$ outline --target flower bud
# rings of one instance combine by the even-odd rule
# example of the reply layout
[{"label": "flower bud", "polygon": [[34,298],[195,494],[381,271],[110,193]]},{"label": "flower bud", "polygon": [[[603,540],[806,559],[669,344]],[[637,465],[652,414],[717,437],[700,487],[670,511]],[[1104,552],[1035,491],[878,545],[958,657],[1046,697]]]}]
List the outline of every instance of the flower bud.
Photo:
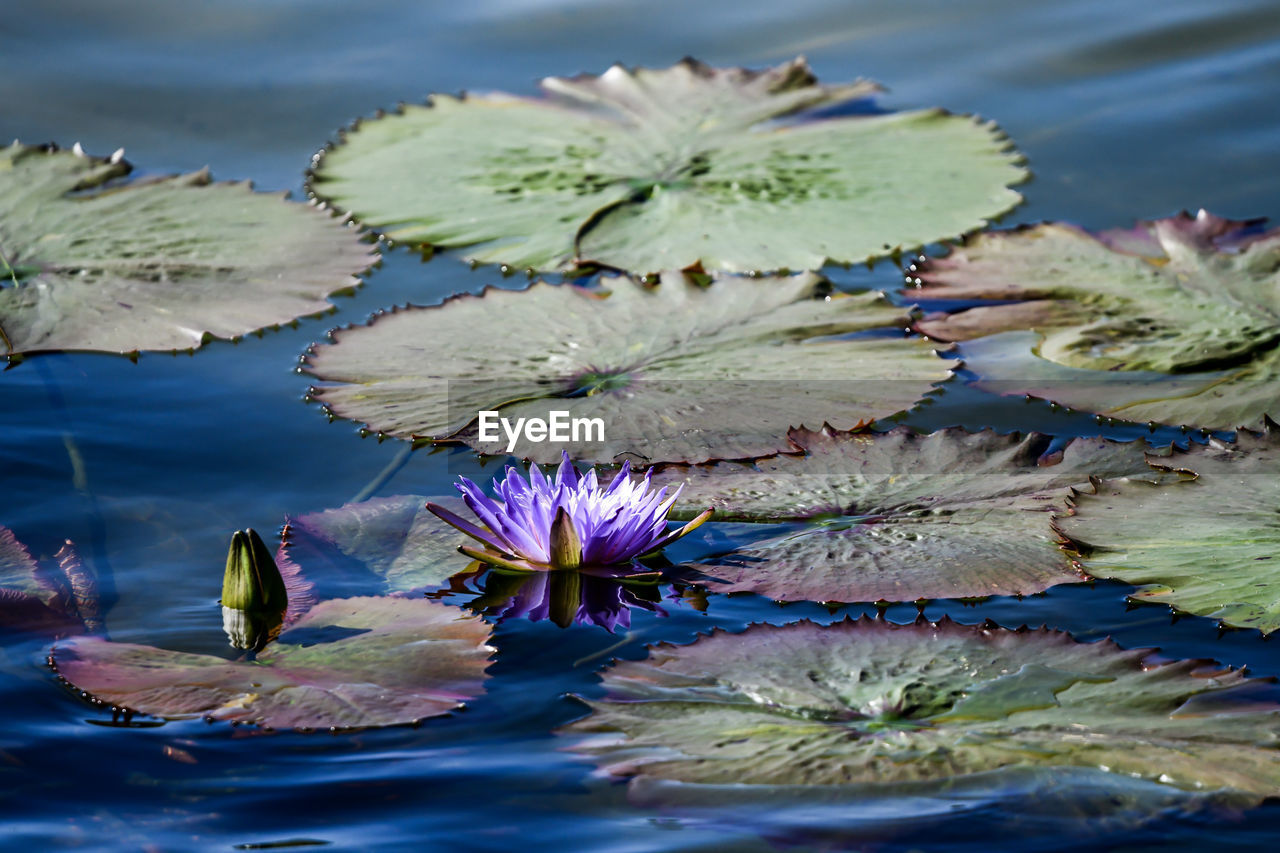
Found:
[{"label": "flower bud", "polygon": [[579,536],[571,518],[564,508],[560,507],[557,511],[549,532],[549,563],[551,568],[556,569],[576,570],[582,566],[583,547]]},{"label": "flower bud", "polygon": [[284,613],[287,607],[287,592],[283,578],[270,552],[259,535],[252,528],[233,533],[227,560],[222,591],[222,606],[238,610],[274,612]]}]

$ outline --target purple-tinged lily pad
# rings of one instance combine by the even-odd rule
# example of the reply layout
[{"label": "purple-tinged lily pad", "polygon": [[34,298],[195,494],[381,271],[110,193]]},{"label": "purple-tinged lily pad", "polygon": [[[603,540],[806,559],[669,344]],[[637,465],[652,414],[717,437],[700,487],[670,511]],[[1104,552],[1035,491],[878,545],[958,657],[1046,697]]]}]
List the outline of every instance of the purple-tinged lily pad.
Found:
[{"label": "purple-tinged lily pad", "polygon": [[1119,580],[1137,586],[1134,600],[1166,604],[1176,610],[1214,619],[1230,627],[1255,628],[1268,635],[1280,628],[1280,428],[1268,420],[1263,434],[1241,431],[1234,446],[1213,441],[1207,446],[1195,446],[1172,462],[1199,475],[1159,487],[1141,479],[1107,479],[1072,499],[1070,513],[1054,521],[1056,529],[1066,538],[1081,567],[1091,575]]},{"label": "purple-tinged lily pad", "polygon": [[278,195],[254,193],[248,184],[211,183],[208,172],[120,183],[132,168],[117,155],[107,159],[85,156],[79,149],[64,151],[15,144],[0,150],[0,354],[12,357],[47,351],[78,350],[132,353],[142,350],[192,350],[211,338],[232,338],[332,308],[326,297],[358,285],[357,276],[374,262],[377,253],[352,228],[313,206],[288,202]]},{"label": "purple-tinged lily pad", "polygon": [[491,631],[485,622],[456,608],[423,599],[362,597],[319,602],[252,660],[239,661],[92,638],[77,638],[55,647],[51,661],[62,679],[99,703],[168,719],[200,717],[256,724],[268,728],[351,728],[403,724],[450,712],[480,693],[492,648],[487,643]]},{"label": "purple-tinged lily pad", "polygon": [[1006,305],[977,306],[950,316],[925,318],[916,327],[934,339],[961,340],[1028,328],[1037,334],[1006,335],[997,343],[963,349],[966,366],[980,377],[980,385],[1002,393],[1030,393],[1078,408],[1134,420],[1194,425],[1217,430],[1259,425],[1264,415],[1280,415],[1280,229],[1263,230],[1260,221],[1231,221],[1201,211],[1096,233],[1059,223],[975,235],[945,257],[916,263],[907,276],[920,287],[907,293],[918,299],[1017,299]]},{"label": "purple-tinged lily pad", "polygon": [[[463,441],[481,453],[513,455],[554,464],[566,449],[573,458],[598,462],[697,462],[719,458],[751,458],[794,449],[786,435],[788,427],[829,423],[844,429],[906,410],[949,374],[952,363],[938,358],[929,343],[897,332],[910,320],[880,294],[832,295],[824,279],[812,274],[767,279],[715,280],[704,286],[674,272],[653,288],[622,278],[606,279],[604,291],[539,283],[522,292],[490,289],[480,296],[461,296],[434,307],[404,309],[376,317],[370,324],[336,331],[333,343],[313,347],[305,369],[325,384],[310,393],[330,411],[396,437]],[[563,435],[545,429],[535,436],[518,425],[538,420],[550,426],[560,416]],[[499,417],[519,436],[510,441]],[[493,412],[486,432],[480,413]],[[890,334],[858,334],[888,327]]]},{"label": "purple-tinged lily pad", "polygon": [[866,81],[822,87],[801,58],[764,71],[713,68],[688,59],[666,69],[612,67],[602,75],[543,79],[544,100],[503,95],[434,96],[428,106],[411,106],[352,128],[315,162],[309,187],[315,194],[399,242],[468,248],[466,258],[524,269],[563,270],[588,263],[642,273],[700,265],[708,270],[740,271],[818,269],[826,260],[865,261],[980,228],[1022,200],[1009,186],[1027,178],[1019,157],[995,124],[935,109],[875,115],[816,116],[809,112],[870,98],[880,88]]},{"label": "purple-tinged lily pad", "polygon": [[307,514],[291,519],[286,535],[289,554],[314,572],[322,566],[334,567],[340,572],[365,570],[385,579],[387,590],[394,593],[439,589],[452,577],[468,567],[470,560],[458,553],[458,547],[473,541],[425,509],[426,502],[433,501],[457,513],[467,512],[462,500],[456,497],[429,498],[411,495],[401,495],[345,504],[337,508]]},{"label": "purple-tinged lily pad", "polygon": [[603,733],[604,737],[574,744],[613,775],[715,785],[862,786],[872,790],[907,782],[947,784],[992,771],[1020,772],[1036,767],[1088,767],[1190,790],[1230,789],[1258,797],[1280,795],[1280,689],[1270,681],[1252,680],[1203,660],[1160,662],[1149,649],[1125,650],[1108,640],[1081,644],[1060,631],[958,625],[948,620],[901,625],[866,618],[825,626],[804,622],[784,626],[754,625],[741,634],[716,632],[687,646],[657,645],[645,660],[616,663],[602,674],[607,696],[587,702],[593,713],[563,730],[570,734]]},{"label": "purple-tinged lily pad", "polygon": [[54,565],[40,565],[9,529],[0,526],[0,628],[28,632],[46,633],[60,636],[100,630],[102,626],[96,579],[81,563],[71,542],[67,541],[54,557]]},{"label": "purple-tinged lily pad", "polygon": [[802,456],[781,455],[748,463],[724,462],[699,466],[669,466],[654,474],[654,484],[684,484],[675,513],[684,516],[710,505],[718,521],[799,522],[801,526],[697,564],[711,591],[754,592],[776,599],[853,602],[1032,594],[1057,584],[1084,580],[1059,549],[1049,522],[1053,513],[1064,511],[1073,488],[1086,486],[1092,476],[1162,477],[1148,467],[1141,443],[1122,443],[1099,439],[1076,439],[1051,452],[1049,438],[946,429],[924,436],[901,427],[882,434],[795,430],[792,441],[807,452]]}]

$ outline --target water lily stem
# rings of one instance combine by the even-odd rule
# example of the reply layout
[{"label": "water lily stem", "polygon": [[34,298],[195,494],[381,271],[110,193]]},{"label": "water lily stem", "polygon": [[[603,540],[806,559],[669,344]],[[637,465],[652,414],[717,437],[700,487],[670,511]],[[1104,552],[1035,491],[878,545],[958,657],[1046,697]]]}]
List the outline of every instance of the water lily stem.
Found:
[{"label": "water lily stem", "polygon": [[407,463],[414,449],[412,442],[403,442],[400,450],[374,478],[349,501],[353,503],[366,500],[375,494],[387,484]]}]

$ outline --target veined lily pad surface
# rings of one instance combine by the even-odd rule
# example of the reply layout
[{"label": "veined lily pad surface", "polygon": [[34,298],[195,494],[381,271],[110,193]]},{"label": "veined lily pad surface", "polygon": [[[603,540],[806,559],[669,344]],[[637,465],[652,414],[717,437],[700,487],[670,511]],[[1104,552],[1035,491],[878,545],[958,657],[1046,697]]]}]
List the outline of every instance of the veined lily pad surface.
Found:
[{"label": "veined lily pad surface", "polygon": [[[1019,299],[1012,304],[976,307],[945,318],[925,320],[917,328],[941,340],[960,340],[1018,329],[1034,329],[1040,336],[1004,337],[1001,345],[964,351],[966,365],[995,390],[1040,395],[1074,407],[1139,420],[1224,429],[1260,425],[1263,416],[1280,414],[1280,229],[1264,230],[1259,221],[1233,221],[1201,211],[1097,233],[1058,223],[977,235],[946,257],[920,263],[907,276],[922,286],[910,294],[921,299]],[[1159,374],[1175,374],[1178,380],[1162,385]]]},{"label": "veined lily pad surface", "polygon": [[458,553],[458,546],[473,541],[426,510],[425,503],[431,500],[458,514],[467,512],[462,500],[456,497],[431,498],[412,495],[400,495],[345,504],[341,507],[308,514],[291,519],[288,532],[289,552],[308,566],[334,565],[341,572],[364,569],[385,579],[387,591],[398,593],[438,588],[469,565],[470,559]]},{"label": "veined lily pad surface", "polygon": [[9,529],[0,526],[0,629],[46,632],[56,634],[74,634],[102,628],[96,578],[83,566],[70,540],[54,555],[54,566],[41,565]]},{"label": "veined lily pad surface", "polygon": [[426,106],[412,106],[354,127],[315,163],[310,187],[318,196],[400,242],[469,247],[467,258],[524,269],[561,270],[593,264],[642,273],[701,264],[707,270],[741,271],[819,268],[828,259],[859,262],[974,230],[1016,205],[1021,197],[1007,187],[1027,177],[1018,157],[995,124],[935,109],[819,118],[805,113],[869,99],[879,88],[872,83],[822,87],[801,59],[762,71],[712,68],[689,59],[667,69],[613,67],[601,75],[543,79],[543,100],[499,94],[456,98],[438,95]]},{"label": "veined lily pad surface", "polygon": [[[844,429],[906,410],[949,374],[952,363],[937,357],[933,345],[900,332],[910,320],[879,294],[831,295],[826,281],[811,273],[772,279],[715,280],[705,286],[672,272],[655,287],[620,278],[606,279],[604,290],[538,283],[523,292],[489,289],[480,296],[460,296],[435,307],[403,309],[376,317],[369,325],[338,330],[332,343],[313,347],[305,369],[326,384],[310,393],[332,413],[363,423],[372,430],[403,438],[457,439],[486,454],[509,453],[543,463],[557,463],[564,449],[574,458],[598,462],[698,462],[716,458],[753,458],[794,448],[785,435],[791,426],[831,424]],[[541,442],[522,431],[514,442],[496,421],[483,433],[478,416],[494,410],[516,430],[521,423],[561,417],[560,435],[544,430]]]},{"label": "veined lily pad surface", "polygon": [[765,458],[751,464],[727,462],[698,466],[669,466],[655,473],[655,483],[684,486],[675,512],[684,516],[710,505],[718,521],[798,521],[803,525],[696,565],[708,577],[707,588],[717,592],[755,592],[775,599],[853,602],[890,601],[1036,593],[1054,585],[1083,579],[1059,550],[1050,522],[1053,513],[1064,511],[1073,488],[1086,486],[1091,476],[1160,477],[1146,463],[1142,444],[1076,438],[1059,451],[1051,451],[1048,437],[972,433],[950,428],[924,436],[898,427],[883,434],[796,430],[791,437],[806,455]]},{"label": "veined lily pad surface", "polygon": [[377,256],[354,229],[313,206],[287,202],[278,195],[254,193],[248,184],[212,184],[207,172],[121,183],[132,167],[118,156],[106,159],[86,156],[79,150],[63,151],[15,144],[0,150],[0,355],[16,356],[62,349],[131,353],[141,350],[191,350],[210,338],[231,338],[331,308],[326,296],[353,287]]},{"label": "veined lily pad surface", "polygon": [[1226,788],[1266,797],[1280,792],[1278,690],[1201,659],[1160,663],[1146,649],[1124,650],[1108,640],[1084,644],[1059,631],[958,625],[948,620],[901,625],[866,618],[824,626],[803,622],[784,626],[754,625],[742,634],[715,633],[687,646],[656,645],[645,660],[618,663],[604,672],[605,698],[589,701],[591,715],[567,727],[568,734],[604,733],[608,736],[575,744],[615,775],[711,784],[877,786],[916,781],[944,781],[992,770],[1050,766],[1098,768],[1193,790]]},{"label": "veined lily pad surface", "polygon": [[1280,431],[1270,421],[1264,434],[1241,431],[1234,446],[1215,442],[1178,457],[1174,463],[1195,472],[1198,477],[1160,487],[1124,478],[1104,481],[1073,499],[1071,513],[1055,522],[1057,529],[1070,541],[1082,567],[1091,574],[1137,585],[1134,599],[1167,604],[1177,610],[1216,619],[1225,625],[1257,629],[1268,635],[1280,627]]},{"label": "veined lily pad surface", "polygon": [[312,608],[252,660],[231,661],[211,655],[185,653],[94,638],[78,638],[56,646],[51,659],[60,676],[96,702],[168,719],[200,717],[250,723],[271,728],[348,728],[402,724],[449,712],[480,693],[492,648],[487,645],[490,630],[482,620],[449,606],[422,599],[361,597],[323,601]]}]

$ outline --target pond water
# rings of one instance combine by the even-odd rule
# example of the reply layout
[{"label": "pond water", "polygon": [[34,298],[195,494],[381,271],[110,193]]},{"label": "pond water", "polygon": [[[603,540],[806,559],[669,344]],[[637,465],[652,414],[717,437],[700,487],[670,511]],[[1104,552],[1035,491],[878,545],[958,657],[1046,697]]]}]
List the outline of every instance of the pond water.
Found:
[{"label": "pond water", "polygon": [[[996,119],[1027,156],[1035,176],[1006,224],[1057,218],[1099,228],[1201,207],[1234,218],[1280,215],[1280,13],[1274,0],[1067,0],[1055,2],[905,0],[754,2],[483,0],[471,3],[311,0],[52,0],[7,6],[0,29],[0,137],[83,146],[103,155],[119,147],[147,174],[200,169],[298,195],[310,156],[352,118],[435,92],[490,89],[529,93],[540,75],[603,71],[613,61],[662,67],[688,54],[715,65],[771,65],[803,53],[824,81],[871,77],[889,86],[888,108],[939,105]],[[1017,789],[895,799],[855,807],[779,801],[774,809],[679,809],[629,800],[625,786],[598,778],[551,731],[585,713],[572,694],[599,695],[597,669],[613,657],[642,658],[647,643],[685,642],[717,625],[735,631],[754,621],[836,620],[867,608],[777,604],[754,596],[712,597],[704,613],[677,597],[662,602],[663,615],[635,609],[629,631],[511,619],[497,626],[489,690],[460,713],[411,726],[344,734],[273,733],[194,722],[120,725],[63,689],[45,665],[47,643],[8,635],[0,652],[0,844],[9,849],[191,850],[315,843],[332,849],[561,850],[989,849],[997,836],[1007,849],[1269,847],[1280,828],[1280,805],[1266,804],[1241,815],[1150,806],[1159,817],[1087,819],[1088,781],[1051,799]],[[361,322],[375,309],[503,284],[497,270],[392,251],[355,296],[337,299],[337,314],[182,356],[42,355],[0,374],[0,481],[7,495],[0,518],[36,555],[50,555],[71,538],[101,577],[112,639],[229,656],[217,602],[230,530],[276,530],[286,517],[339,505],[359,494],[445,494],[455,476],[492,473],[461,451],[402,453],[403,444],[366,438],[303,402],[309,379],[294,372],[299,355],[335,325]],[[1027,598],[929,604],[927,616],[1052,625],[1087,640],[1109,635],[1125,646],[1159,645],[1169,657],[1211,657],[1260,675],[1280,675],[1280,650],[1251,631],[1220,633],[1211,621],[1126,606],[1124,585],[1104,581]],[[949,392],[915,424],[1035,429],[1064,435],[1096,431],[1092,420],[959,388]],[[832,273],[843,286],[896,289],[902,272],[886,261],[871,269]],[[695,554],[722,533],[700,531],[673,556]],[[908,622],[917,609],[903,604],[885,615]],[[1120,427],[1109,434],[1133,438],[1146,430]]]}]

